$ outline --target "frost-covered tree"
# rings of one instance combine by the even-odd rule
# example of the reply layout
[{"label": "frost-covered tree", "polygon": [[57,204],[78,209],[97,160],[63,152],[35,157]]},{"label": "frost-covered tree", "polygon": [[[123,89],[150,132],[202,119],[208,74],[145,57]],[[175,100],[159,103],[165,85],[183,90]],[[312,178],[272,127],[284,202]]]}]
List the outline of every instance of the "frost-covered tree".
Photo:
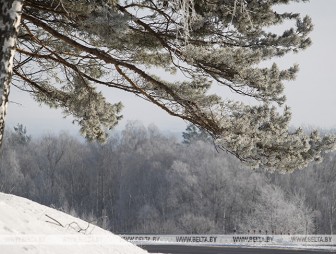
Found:
[{"label": "frost-covered tree", "polygon": [[199,128],[192,124],[189,124],[184,132],[182,133],[183,141],[184,144],[189,144],[198,140],[209,141],[211,140],[211,136],[205,131]]},{"label": "frost-covered tree", "polygon": [[13,69],[13,61],[17,36],[18,29],[20,24],[20,20],[22,4],[22,0],[1,0],[0,3],[0,64],[0,144],[2,143],[4,128],[5,115],[6,115],[8,100]]},{"label": "frost-covered tree", "polygon": [[[315,131],[309,137],[299,129],[293,132],[287,131],[291,115],[289,109],[285,106],[284,81],[293,80],[298,69],[296,65],[282,71],[276,64],[263,68],[264,63],[275,57],[280,57],[290,52],[298,52],[310,45],[309,33],[312,29],[312,23],[309,17],[302,17],[297,13],[278,12],[273,8],[279,4],[287,4],[301,0],[213,0],[119,0],[25,0],[23,6],[21,26],[18,34],[17,53],[14,60],[13,79],[14,85],[31,93],[38,102],[63,109],[65,114],[71,114],[80,126],[82,134],[89,139],[106,140],[106,130],[115,126],[120,118],[121,103],[111,104],[96,90],[96,86],[106,86],[135,94],[151,102],[170,114],[188,121],[210,133],[219,147],[233,154],[250,166],[289,171],[302,167],[312,160],[318,160],[322,151],[334,148],[335,138],[329,136],[321,138]],[[211,94],[210,88],[217,85],[223,89],[256,100],[252,105]],[[172,82],[170,78],[156,75],[158,69],[170,74],[179,73],[185,76],[184,80]],[[286,21],[292,21],[292,27],[280,33],[275,33],[270,27],[279,25]],[[1,4],[8,1],[0,0]]]},{"label": "frost-covered tree", "polygon": [[263,232],[267,231],[274,234],[310,234],[314,233],[314,226],[315,212],[306,205],[300,197],[290,196],[290,199],[285,197],[283,190],[268,184],[264,184],[263,186],[258,186],[254,191],[257,195],[252,192],[254,201],[247,208],[250,212],[244,214],[242,219],[239,223],[238,227],[239,231],[243,232],[263,230]]}]

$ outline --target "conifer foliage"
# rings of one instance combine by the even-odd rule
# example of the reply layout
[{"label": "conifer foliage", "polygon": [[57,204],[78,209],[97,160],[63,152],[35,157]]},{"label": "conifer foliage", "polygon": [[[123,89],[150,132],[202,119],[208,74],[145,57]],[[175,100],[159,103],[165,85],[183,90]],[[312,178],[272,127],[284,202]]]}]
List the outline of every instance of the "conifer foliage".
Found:
[{"label": "conifer foliage", "polygon": [[[13,84],[31,93],[39,102],[63,109],[66,114],[72,114],[85,137],[105,141],[106,131],[116,125],[121,116],[121,103],[110,104],[97,90],[97,86],[106,86],[135,94],[163,109],[171,115],[182,118],[207,131],[214,139],[218,147],[234,155],[252,167],[262,167],[279,170],[290,171],[304,166],[311,161],[320,159],[321,152],[334,148],[335,137],[321,137],[315,132],[308,136],[299,129],[293,132],[287,131],[291,115],[285,104],[283,81],[293,80],[298,69],[296,65],[282,71],[276,64],[266,67],[260,67],[262,63],[290,52],[297,52],[309,46],[311,42],[308,36],[313,27],[309,17],[301,17],[298,13],[275,12],[274,5],[300,1],[280,0],[263,1],[259,0],[132,0],[24,0],[21,25],[17,38],[17,52],[14,59]],[[217,84],[238,94],[256,100],[252,105],[210,94],[210,88]],[[167,78],[155,76],[150,70],[154,68],[161,69],[171,74],[182,72],[186,79],[174,83]],[[292,27],[280,33],[271,32],[271,26],[279,25],[286,21],[292,21]]]}]

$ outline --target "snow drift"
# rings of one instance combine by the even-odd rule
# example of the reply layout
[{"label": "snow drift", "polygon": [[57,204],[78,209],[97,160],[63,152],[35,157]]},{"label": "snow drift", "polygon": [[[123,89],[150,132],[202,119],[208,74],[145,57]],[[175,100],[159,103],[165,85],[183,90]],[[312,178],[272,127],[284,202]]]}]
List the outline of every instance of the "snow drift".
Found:
[{"label": "snow drift", "polygon": [[89,223],[59,211],[39,204],[30,200],[20,197],[8,194],[0,193],[0,253],[13,254],[29,253],[30,254],[129,254],[145,254],[147,252],[115,235],[108,231],[102,229]]}]

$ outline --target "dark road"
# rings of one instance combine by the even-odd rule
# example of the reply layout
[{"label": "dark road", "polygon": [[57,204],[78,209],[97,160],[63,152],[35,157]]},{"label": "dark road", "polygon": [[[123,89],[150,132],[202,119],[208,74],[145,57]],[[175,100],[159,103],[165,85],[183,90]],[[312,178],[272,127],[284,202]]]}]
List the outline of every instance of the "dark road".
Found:
[{"label": "dark road", "polygon": [[307,254],[330,253],[334,253],[336,254],[336,250],[296,250],[274,249],[259,248],[233,247],[222,247],[218,246],[210,247],[205,246],[171,245],[143,245],[138,247],[140,247],[146,250],[151,253],[158,253],[181,254]]}]

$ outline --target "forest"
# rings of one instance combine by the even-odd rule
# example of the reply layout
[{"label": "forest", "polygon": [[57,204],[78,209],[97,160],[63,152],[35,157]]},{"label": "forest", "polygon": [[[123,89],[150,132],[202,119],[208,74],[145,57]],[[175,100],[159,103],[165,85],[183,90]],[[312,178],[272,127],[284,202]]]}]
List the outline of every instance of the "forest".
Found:
[{"label": "forest", "polygon": [[189,126],[180,138],[163,132],[153,125],[146,127],[138,122],[129,122],[121,132],[112,132],[105,144],[83,141],[66,133],[50,134],[32,138],[24,126],[20,124],[6,133],[0,156],[0,191],[19,195],[66,212],[117,233],[197,234],[201,233],[236,234],[333,234],[336,228],[335,218],[336,208],[336,164],[335,153],[324,154],[323,162],[314,162],[307,167],[289,174],[267,169],[252,169],[245,166],[235,157],[218,149],[207,135],[195,127]]}]

